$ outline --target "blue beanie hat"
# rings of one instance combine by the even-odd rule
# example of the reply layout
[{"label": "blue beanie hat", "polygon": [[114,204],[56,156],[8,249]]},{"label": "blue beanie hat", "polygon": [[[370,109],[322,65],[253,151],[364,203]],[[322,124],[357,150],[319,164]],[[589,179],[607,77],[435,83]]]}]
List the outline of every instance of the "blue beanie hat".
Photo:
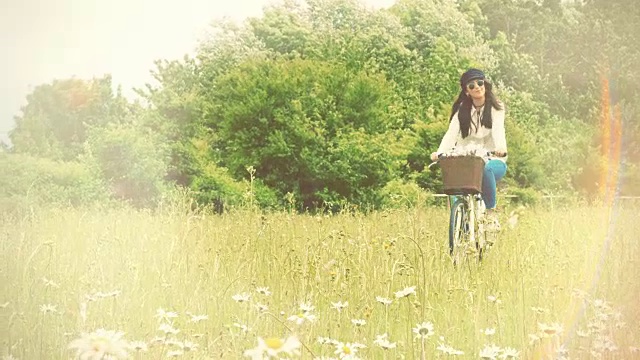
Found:
[{"label": "blue beanie hat", "polygon": [[477,79],[485,79],[485,75],[481,70],[473,68],[472,68],[468,70],[461,76],[460,80],[460,84],[463,89],[464,89],[467,83],[472,80]]}]

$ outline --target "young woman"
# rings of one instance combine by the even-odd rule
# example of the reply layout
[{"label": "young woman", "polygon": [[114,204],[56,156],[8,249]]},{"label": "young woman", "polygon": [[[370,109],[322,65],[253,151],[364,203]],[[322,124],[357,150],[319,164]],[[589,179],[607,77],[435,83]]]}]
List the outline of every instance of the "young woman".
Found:
[{"label": "young woman", "polygon": [[472,68],[465,72],[460,79],[461,92],[452,107],[449,127],[437,151],[431,154],[431,159],[435,161],[439,155],[447,153],[467,153],[474,150],[478,155],[490,152],[495,156],[484,156],[486,160],[483,178],[482,195],[487,211],[487,216],[498,228],[496,209],[496,183],[505,176],[507,168],[507,147],[505,135],[505,107],[492,92],[492,87],[481,70]]}]

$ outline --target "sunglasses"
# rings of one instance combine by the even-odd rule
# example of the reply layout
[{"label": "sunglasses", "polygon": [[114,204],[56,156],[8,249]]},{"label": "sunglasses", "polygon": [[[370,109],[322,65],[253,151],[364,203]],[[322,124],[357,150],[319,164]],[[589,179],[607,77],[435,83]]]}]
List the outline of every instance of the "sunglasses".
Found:
[{"label": "sunglasses", "polygon": [[485,81],[483,80],[475,80],[477,81],[472,81],[468,83],[467,84],[468,89],[474,89],[477,83],[478,88],[479,87],[483,87],[485,83]]}]

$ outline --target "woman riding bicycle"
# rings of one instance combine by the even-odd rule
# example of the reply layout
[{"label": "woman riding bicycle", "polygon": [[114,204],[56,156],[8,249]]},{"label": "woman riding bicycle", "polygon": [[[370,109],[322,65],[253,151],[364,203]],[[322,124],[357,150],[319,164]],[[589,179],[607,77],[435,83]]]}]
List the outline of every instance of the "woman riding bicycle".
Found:
[{"label": "woman riding bicycle", "polygon": [[505,133],[505,107],[492,92],[492,85],[487,80],[484,73],[480,70],[472,68],[465,72],[460,79],[461,92],[452,107],[449,127],[437,151],[431,154],[431,160],[436,161],[441,154],[467,154],[472,152],[485,158],[485,163],[482,188],[482,195],[487,211],[486,215],[490,222],[499,227],[495,210],[496,206],[496,183],[505,176],[507,168],[507,147]]}]

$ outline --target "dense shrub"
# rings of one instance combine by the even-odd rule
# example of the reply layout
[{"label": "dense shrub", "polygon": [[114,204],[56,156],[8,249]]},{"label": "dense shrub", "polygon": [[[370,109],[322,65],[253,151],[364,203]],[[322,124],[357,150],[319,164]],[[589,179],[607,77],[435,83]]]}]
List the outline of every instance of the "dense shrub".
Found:
[{"label": "dense shrub", "polygon": [[0,166],[3,170],[0,176],[0,209],[5,211],[29,206],[49,205],[60,206],[70,205],[77,206],[107,200],[108,194],[105,185],[96,173],[89,168],[78,162],[65,162],[33,157],[28,155],[4,153],[0,152]]},{"label": "dense shrub", "polygon": [[97,170],[99,174],[108,186],[113,198],[130,201],[134,206],[147,206],[153,204],[166,188],[164,181],[167,171],[167,156],[166,148],[153,133],[148,132],[132,124],[110,124],[104,127],[92,129],[85,148],[85,153],[81,157],[86,166]]}]

